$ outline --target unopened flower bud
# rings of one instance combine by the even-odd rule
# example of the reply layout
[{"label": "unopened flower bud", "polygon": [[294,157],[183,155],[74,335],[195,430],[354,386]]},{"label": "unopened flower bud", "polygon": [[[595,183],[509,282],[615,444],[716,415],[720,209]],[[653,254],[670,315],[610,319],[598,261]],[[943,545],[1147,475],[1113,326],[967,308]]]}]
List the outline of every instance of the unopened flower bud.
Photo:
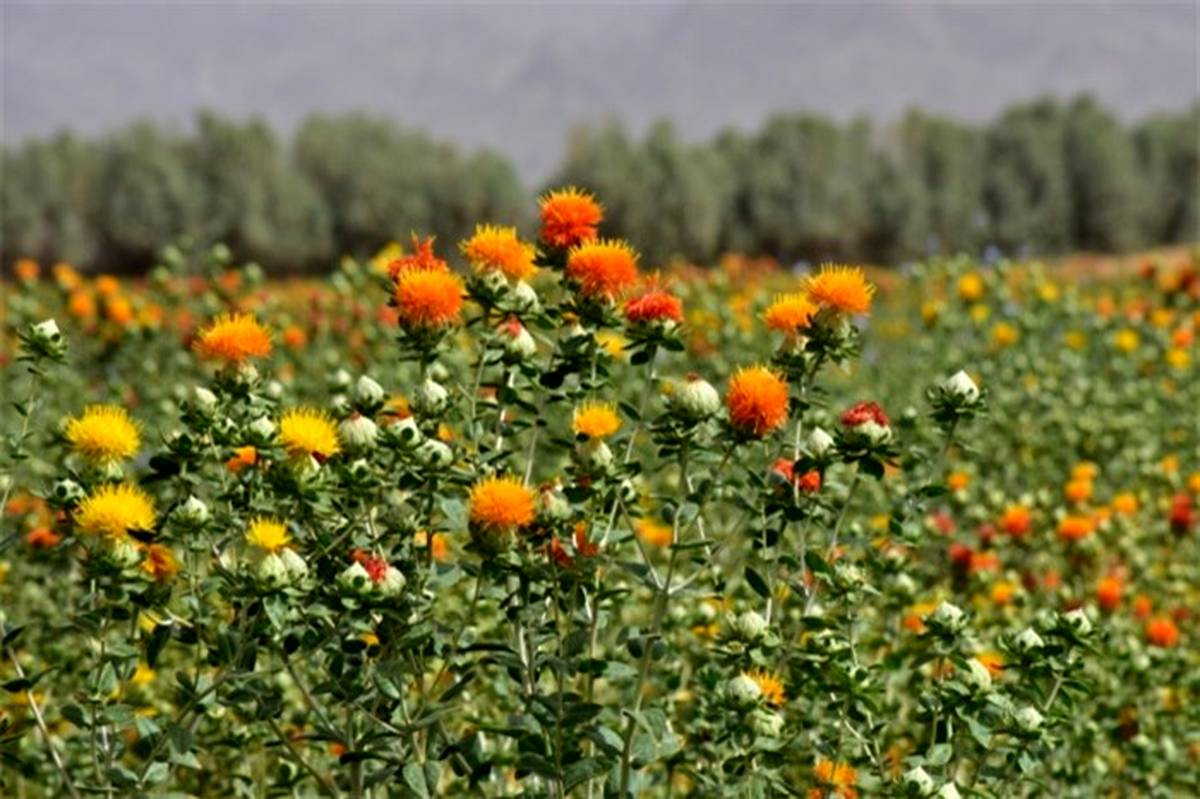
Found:
[{"label": "unopened flower bud", "polygon": [[1016,649],[1026,653],[1035,651],[1041,649],[1045,644],[1040,635],[1032,627],[1028,627],[1018,634],[1015,640]]},{"label": "unopened flower bud", "polygon": [[692,421],[699,421],[715,415],[721,409],[721,401],[718,392],[710,383],[696,375],[689,375],[681,385],[677,386],[672,398],[672,405],[679,414]]},{"label": "unopened flower bud", "polygon": [[353,379],[351,374],[346,369],[338,369],[331,377],[330,383],[333,388],[338,389],[345,389],[350,387]]},{"label": "unopened flower bud", "polygon": [[248,426],[248,431],[251,439],[254,443],[262,445],[271,443],[276,431],[276,426],[267,416],[261,416],[256,419]]},{"label": "unopened flower bud", "polygon": [[524,361],[536,355],[538,351],[536,342],[530,333],[518,320],[512,319],[502,325],[501,330],[503,336],[505,353],[511,359],[518,361]]},{"label": "unopened flower bud", "polygon": [[967,668],[962,679],[970,686],[980,691],[987,691],[992,685],[992,678],[989,669],[977,659],[972,658],[967,661]]},{"label": "unopened flower bud", "polygon": [[198,526],[204,524],[210,517],[208,506],[201,500],[192,494],[188,499],[177,507],[174,514],[181,523]]},{"label": "unopened flower bud", "polygon": [[367,375],[362,375],[355,384],[353,392],[353,400],[360,410],[366,413],[372,413],[378,410],[385,403],[386,395],[383,389],[377,382]]},{"label": "unopened flower bud", "polygon": [[215,412],[218,402],[217,396],[211,390],[198,386],[193,389],[192,407],[199,413],[205,416],[210,416]]},{"label": "unopened flower bud", "polygon": [[275,587],[287,585],[291,582],[291,574],[285,563],[278,553],[267,553],[258,562],[254,571],[255,576],[260,582]]},{"label": "unopened flower bud", "polygon": [[1043,716],[1036,708],[1027,705],[1017,710],[1014,716],[1014,720],[1019,728],[1027,732],[1035,732],[1040,728],[1044,720]]},{"label": "unopened flower bud", "polygon": [[84,498],[84,492],[80,484],[70,479],[64,479],[56,482],[53,486],[53,495],[57,501],[65,505],[69,505],[76,504]]},{"label": "unopened flower bud", "polygon": [[751,727],[756,734],[765,737],[776,738],[783,732],[784,720],[780,714],[765,708],[757,708],[751,713],[749,721]]},{"label": "unopened flower bud", "polygon": [[356,561],[348,566],[338,575],[337,580],[339,586],[349,593],[361,595],[370,592],[372,585],[370,575],[362,565]]},{"label": "unopened flower bud", "polygon": [[440,440],[428,439],[419,445],[416,454],[417,458],[424,464],[432,468],[444,468],[450,465],[453,460],[453,453],[449,446]]},{"label": "unopened flower bud", "polygon": [[757,682],[749,676],[743,673],[731,679],[726,686],[726,695],[735,703],[741,705],[748,705],[756,703],[761,696],[761,689]]},{"label": "unopened flower bud", "polygon": [[1092,631],[1092,624],[1091,620],[1085,611],[1080,607],[1065,614],[1063,618],[1066,623],[1074,630],[1077,635],[1086,636]]},{"label": "unopened flower bud", "polygon": [[820,427],[815,427],[809,434],[806,441],[806,449],[813,457],[820,458],[826,455],[834,445],[834,441],[833,437]]},{"label": "unopened flower bud", "polygon": [[733,619],[732,628],[739,638],[752,642],[761,639],[768,630],[768,623],[760,614],[752,610],[748,610]]},{"label": "unopened flower bud", "polygon": [[965,404],[973,404],[979,397],[979,388],[968,374],[964,370],[960,370],[943,382],[941,386],[944,392],[958,399]]},{"label": "unopened flower bud", "polygon": [[277,400],[282,398],[285,393],[285,389],[282,383],[277,380],[271,380],[266,385],[263,392],[269,397]]},{"label": "unopened flower bud", "polygon": [[926,796],[932,793],[936,787],[933,777],[920,766],[916,766],[904,773],[902,779],[903,783],[906,788],[916,791],[922,796]]},{"label": "unopened flower bud", "polygon": [[424,416],[431,416],[441,413],[447,405],[449,396],[448,392],[442,385],[431,378],[427,378],[415,392],[412,399],[412,407],[414,411]]},{"label": "unopened flower bud", "polygon": [[571,504],[559,487],[545,487],[540,491],[538,496],[542,513],[548,520],[562,521],[571,517]]},{"label": "unopened flower bud", "polygon": [[308,572],[308,567],[306,562],[301,555],[290,547],[286,547],[280,551],[279,556],[293,582],[304,578]]},{"label": "unopened flower bud", "polygon": [[946,782],[941,788],[936,795],[938,799],[961,799],[961,795],[956,786],[953,782]]},{"label": "unopened flower bud", "polygon": [[401,571],[389,565],[383,578],[376,587],[380,595],[384,597],[393,597],[399,595],[403,590],[406,584],[406,579]]},{"label": "unopened flower bud", "polygon": [[375,446],[378,434],[378,428],[374,421],[366,416],[354,414],[341,422],[338,429],[339,437],[349,451],[368,451]]},{"label": "unopened flower bud", "polygon": [[536,313],[540,308],[540,302],[536,292],[529,284],[522,280],[516,283],[512,288],[510,295],[513,307],[517,310],[523,313]]},{"label": "unopened flower bud", "polygon": [[417,446],[424,438],[415,421],[412,417],[405,417],[384,427],[385,438],[389,442],[404,449],[409,449]]},{"label": "unopened flower bud", "polygon": [[577,446],[577,451],[581,463],[589,469],[596,471],[605,471],[611,466],[614,460],[614,456],[611,450],[601,439],[591,439]]},{"label": "unopened flower bud", "polygon": [[110,562],[120,568],[129,568],[138,564],[142,558],[132,538],[124,536],[119,538],[110,539],[106,552],[107,557]]},{"label": "unopened flower bud", "polygon": [[941,625],[953,631],[961,629],[965,624],[965,614],[959,607],[947,601],[942,601],[937,607],[932,615],[931,619]]}]

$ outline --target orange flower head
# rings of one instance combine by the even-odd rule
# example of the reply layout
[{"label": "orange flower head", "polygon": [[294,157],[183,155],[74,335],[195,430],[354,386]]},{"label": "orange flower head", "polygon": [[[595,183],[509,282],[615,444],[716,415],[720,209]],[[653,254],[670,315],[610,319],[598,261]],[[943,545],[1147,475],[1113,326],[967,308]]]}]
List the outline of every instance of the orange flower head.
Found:
[{"label": "orange flower head", "polygon": [[269,356],[272,348],[270,333],[250,314],[222,314],[199,333],[194,346],[200,357],[209,360],[219,360],[232,364],[241,363],[250,358]]},{"label": "orange flower head", "polygon": [[38,278],[40,271],[40,267],[37,261],[28,258],[18,259],[14,265],[13,270],[17,278],[22,282],[30,282],[34,281]]},{"label": "orange flower head", "polygon": [[763,366],[753,366],[740,369],[730,380],[726,400],[730,421],[737,430],[756,438],[762,438],[783,424],[787,420],[789,399],[787,383],[777,374]]},{"label": "orange flower head", "polygon": [[997,652],[986,652],[978,654],[975,659],[987,668],[992,677],[999,677],[1003,675],[1004,667],[1004,660],[1003,655]]},{"label": "orange flower head", "polygon": [[1112,612],[1119,606],[1122,598],[1123,588],[1121,580],[1116,577],[1111,576],[1103,578],[1098,584],[1096,591],[1097,601],[1100,607],[1107,612]]},{"label": "orange flower head", "polygon": [[1146,594],[1137,594],[1133,601],[1133,607],[1134,615],[1140,619],[1144,619],[1148,617],[1152,610],[1152,601]]},{"label": "orange flower head", "polygon": [[397,277],[394,292],[394,298],[400,325],[407,328],[426,329],[442,328],[457,323],[463,303],[464,286],[460,278],[452,272],[420,268],[406,270]]},{"label": "orange flower head", "polygon": [[442,272],[450,272],[449,265],[442,259],[436,256],[433,251],[434,237],[428,237],[422,240],[414,233],[412,237],[413,250],[411,254],[401,256],[390,261],[387,265],[387,271],[390,278],[394,281],[398,280],[403,273],[413,270],[422,270]]},{"label": "orange flower head", "polygon": [[477,482],[471,490],[469,516],[471,523],[490,532],[506,533],[529,525],[534,521],[535,507],[535,495],[516,478],[492,476]]},{"label": "orange flower head", "polygon": [[1137,512],[1139,505],[1136,495],[1129,492],[1117,494],[1113,497],[1111,505],[1113,510],[1117,513],[1124,516],[1130,516]]},{"label": "orange flower head", "polygon": [[83,290],[76,290],[71,293],[68,303],[68,310],[71,315],[79,319],[87,319],[94,316],[96,312],[95,302],[90,294]]},{"label": "orange flower head", "polygon": [[611,403],[597,402],[593,401],[585,403],[575,410],[573,420],[573,429],[577,436],[582,436],[592,439],[604,439],[618,431],[621,425],[621,420],[614,407]]},{"label": "orange flower head", "polygon": [[257,455],[256,448],[252,446],[243,446],[235,449],[235,455],[225,462],[226,469],[234,474],[239,473],[246,468],[253,466],[257,461]]},{"label": "orange flower head", "polygon": [[664,547],[672,543],[673,531],[671,527],[649,517],[645,517],[638,520],[635,527],[636,533],[643,542],[656,547]]},{"label": "orange flower head", "polygon": [[29,530],[25,537],[25,542],[31,549],[40,550],[50,549],[58,545],[61,540],[61,536],[48,527],[41,526]]},{"label": "orange flower head", "polygon": [[861,269],[857,267],[826,265],[818,274],[810,276],[806,281],[805,288],[810,301],[821,307],[840,313],[855,314],[864,314],[869,312],[875,287],[867,281]]},{"label": "orange flower head", "polygon": [[1065,516],[1059,523],[1058,528],[1059,537],[1066,541],[1076,541],[1081,540],[1091,535],[1094,530],[1094,523],[1091,518],[1084,516],[1073,516]]},{"label": "orange flower head", "polygon": [[142,568],[144,572],[157,582],[166,583],[178,574],[180,567],[178,561],[170,548],[160,544],[151,544],[145,547]]},{"label": "orange flower head", "polygon": [[1067,483],[1064,489],[1064,495],[1067,500],[1074,504],[1079,504],[1088,500],[1092,494],[1092,484],[1090,480],[1082,479],[1073,479]]},{"label": "orange flower head", "polygon": [[652,287],[643,293],[628,300],[624,307],[624,314],[629,323],[635,325],[666,321],[683,322],[683,304],[680,298],[658,287]]},{"label": "orange flower head", "polygon": [[472,237],[462,242],[460,247],[465,257],[480,271],[499,271],[512,280],[528,279],[536,270],[534,263],[536,251],[533,245],[519,241],[515,227],[503,227],[488,225],[477,225]]},{"label": "orange flower head", "polygon": [[961,471],[956,471],[950,473],[947,477],[947,487],[953,491],[962,491],[969,487],[971,479],[969,474]]},{"label": "orange flower head", "polygon": [[591,299],[615,300],[635,285],[638,279],[637,254],[627,243],[617,240],[595,240],[573,247],[568,254],[565,274],[577,283],[582,294]]},{"label": "orange flower head", "polygon": [[539,200],[541,224],[541,239],[545,244],[559,248],[570,248],[595,240],[597,236],[597,227],[603,217],[603,208],[592,195],[573,187],[550,192]]},{"label": "orange flower head", "polygon": [[855,799],[858,794],[856,789],[857,779],[857,771],[847,763],[841,762],[835,763],[826,759],[821,759],[814,765],[813,774],[818,781],[833,788],[842,799]]},{"label": "orange flower head", "polygon": [[305,346],[307,342],[307,335],[302,327],[295,325],[289,325],[283,332],[282,337],[285,344],[292,349],[299,349]]},{"label": "orange flower head", "polygon": [[97,277],[95,281],[95,286],[100,295],[107,298],[117,295],[120,291],[121,287],[118,279],[111,275],[104,274]]},{"label": "orange flower head", "polygon": [[773,707],[781,707],[786,701],[786,694],[783,684],[777,676],[769,672],[757,669],[747,672],[747,676],[757,684],[764,700]]},{"label": "orange flower head", "polygon": [[1020,537],[1028,533],[1031,523],[1031,511],[1023,505],[1010,505],[1004,511],[1000,520],[1000,526],[1009,536]]},{"label": "orange flower head", "polygon": [[1157,616],[1148,622],[1145,629],[1147,641],[1154,646],[1162,648],[1173,648],[1178,644],[1180,633],[1176,623],[1168,616]]},{"label": "orange flower head", "polygon": [[768,328],[791,336],[797,335],[810,324],[812,317],[818,309],[809,299],[807,294],[797,292],[778,295],[773,302],[766,310],[763,315],[763,320]]},{"label": "orange flower head", "polygon": [[1072,468],[1071,475],[1071,480],[1086,481],[1092,481],[1097,477],[1099,470],[1095,463],[1085,461],[1077,464]]}]

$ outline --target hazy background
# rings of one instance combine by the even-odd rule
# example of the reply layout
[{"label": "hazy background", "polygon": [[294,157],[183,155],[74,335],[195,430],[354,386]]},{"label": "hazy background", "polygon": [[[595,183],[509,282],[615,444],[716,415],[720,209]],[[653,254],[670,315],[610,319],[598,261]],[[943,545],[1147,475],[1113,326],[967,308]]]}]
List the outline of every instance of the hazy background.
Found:
[{"label": "hazy background", "polygon": [[511,157],[525,181],[543,180],[561,157],[570,125],[617,115],[639,132],[654,118],[670,117],[684,138],[699,140],[727,125],[754,129],[772,111],[810,109],[843,118],[861,112],[886,121],[913,104],[968,121],[985,119],[1009,103],[1045,93],[1068,95],[1087,90],[1126,119],[1185,106],[1197,96],[1197,3],[1047,3],[695,4],[392,4],[233,2],[213,3],[3,3],[3,131],[9,142],[69,127],[84,133],[105,132],[141,116],[186,127],[201,106],[237,117],[259,113],[286,134],[309,112],[369,109],[467,146],[491,145]]}]

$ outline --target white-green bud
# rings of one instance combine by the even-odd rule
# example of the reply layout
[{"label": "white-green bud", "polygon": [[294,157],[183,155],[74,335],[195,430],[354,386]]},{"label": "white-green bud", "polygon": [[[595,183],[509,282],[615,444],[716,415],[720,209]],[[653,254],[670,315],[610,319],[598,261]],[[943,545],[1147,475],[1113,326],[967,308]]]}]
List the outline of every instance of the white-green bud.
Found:
[{"label": "white-green bud", "polygon": [[1027,732],[1035,732],[1041,727],[1044,720],[1043,716],[1037,709],[1032,706],[1027,705],[1016,711],[1014,715],[1014,720],[1019,728]]},{"label": "white-green bud", "polygon": [[431,416],[441,413],[448,403],[449,393],[442,385],[431,378],[427,378],[416,391],[412,399],[412,407],[415,412],[425,416]]},{"label": "white-green bud", "polygon": [[540,308],[540,302],[536,292],[526,281],[520,280],[512,288],[510,295],[513,307],[520,312],[525,313],[536,313]]},{"label": "white-green bud", "polygon": [[435,439],[426,439],[418,448],[416,455],[419,461],[432,468],[445,468],[453,462],[453,453],[450,447],[442,441]]},{"label": "white-green bud", "polygon": [[904,773],[902,780],[904,786],[910,790],[915,790],[922,796],[927,796],[935,790],[936,784],[932,776],[920,766],[916,766]]},{"label": "white-green bud", "polygon": [[562,521],[570,518],[572,510],[571,505],[559,487],[549,487],[539,491],[539,497],[542,514],[549,520]]},{"label": "white-green bud", "polygon": [[413,448],[420,444],[424,437],[413,417],[405,417],[383,428],[387,440],[406,449]]},{"label": "white-green bud", "polygon": [[304,578],[308,572],[308,567],[306,562],[301,555],[289,547],[285,547],[278,554],[292,581],[296,581]]},{"label": "white-green bud", "polygon": [[956,786],[953,782],[946,782],[937,793],[937,799],[961,799],[961,795]]},{"label": "white-green bud", "polygon": [[376,587],[380,595],[384,597],[393,597],[399,595],[403,590],[406,584],[406,579],[401,571],[389,565],[383,579]]},{"label": "white-green bud", "polygon": [[726,686],[726,695],[735,703],[741,705],[748,705],[756,703],[761,696],[761,689],[757,682],[749,676],[743,673],[731,679]]},{"label": "white-green bud", "polygon": [[671,403],[675,410],[686,419],[692,421],[699,421],[715,415],[721,409],[721,401],[717,390],[707,381],[695,375],[689,375],[684,382],[676,387]]},{"label": "white-green bud", "polygon": [[353,380],[352,375],[343,368],[337,370],[331,377],[331,386],[336,389],[345,389],[349,387]]},{"label": "white-green bud", "polygon": [[979,397],[979,388],[968,374],[964,370],[960,370],[943,382],[941,386],[944,392],[956,398],[965,404],[973,404]]},{"label": "white-green bud", "polygon": [[1041,649],[1045,645],[1044,641],[1038,633],[1031,627],[1027,627],[1018,634],[1015,640],[1015,645],[1020,651],[1028,653]]},{"label": "white-green bud", "polygon": [[74,504],[80,501],[84,498],[84,492],[81,486],[73,480],[68,478],[55,482],[52,489],[54,497],[60,502],[67,505]]},{"label": "white-green bud", "polygon": [[819,427],[815,427],[808,435],[806,441],[806,448],[809,454],[816,458],[820,458],[827,454],[834,445],[834,439],[826,431]]},{"label": "white-green bud", "polygon": [[339,436],[349,451],[368,451],[375,446],[378,434],[378,428],[374,421],[365,416],[354,414],[342,421],[339,425]]},{"label": "white-green bud", "polygon": [[947,601],[942,601],[937,607],[932,615],[932,620],[952,631],[961,629],[965,624],[965,614],[959,607]]},{"label": "white-green bud", "polygon": [[373,585],[369,574],[360,563],[354,562],[342,571],[337,578],[338,585],[350,593],[359,595],[369,593]]},{"label": "white-green bud", "polygon": [[364,411],[373,412],[382,406],[386,399],[386,394],[384,390],[377,382],[367,375],[363,375],[356,382],[353,393],[354,402]]},{"label": "white-green bud", "polygon": [[255,442],[259,444],[269,444],[275,435],[277,428],[270,418],[261,415],[248,426],[248,431]]},{"label": "white-green bud", "polygon": [[750,715],[750,725],[756,734],[764,737],[777,738],[782,733],[784,726],[784,719],[780,714],[765,708],[756,708]]},{"label": "white-green bud", "polygon": [[972,658],[967,661],[967,668],[963,676],[963,681],[970,686],[979,691],[985,691],[991,688],[992,684],[992,679],[990,671],[985,665],[975,658]]},{"label": "white-green bud", "polygon": [[203,525],[210,517],[208,506],[201,500],[191,494],[186,501],[179,505],[175,511],[176,517],[185,524],[194,525]]},{"label": "white-green bud", "polygon": [[283,586],[289,584],[291,580],[291,574],[282,558],[277,553],[267,553],[260,558],[254,570],[255,577],[264,584],[272,586]]},{"label": "white-green bud", "polygon": [[285,392],[285,388],[281,382],[277,380],[271,380],[266,385],[263,392],[269,397],[277,400],[283,397]]},{"label": "white-green bud", "polygon": [[192,407],[199,413],[205,416],[210,416],[215,412],[218,402],[218,398],[213,392],[203,386],[198,386],[193,389]]},{"label": "white-green bud", "polygon": [[751,642],[759,640],[767,633],[769,625],[762,615],[751,609],[733,618],[731,625],[735,633],[739,638]]},{"label": "white-green bud", "polygon": [[1065,614],[1063,618],[1066,623],[1074,630],[1077,635],[1086,636],[1092,631],[1092,622],[1085,610],[1081,608],[1077,608]]}]

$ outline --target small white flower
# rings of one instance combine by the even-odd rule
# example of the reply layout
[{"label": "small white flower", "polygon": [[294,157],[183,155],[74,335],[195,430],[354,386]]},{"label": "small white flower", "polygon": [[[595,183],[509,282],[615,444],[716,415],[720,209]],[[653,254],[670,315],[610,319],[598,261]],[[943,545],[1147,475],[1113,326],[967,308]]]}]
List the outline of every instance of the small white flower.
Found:
[{"label": "small white flower", "polygon": [[942,383],[942,390],[967,404],[974,403],[979,397],[979,388],[969,375],[964,370],[960,370]]}]

